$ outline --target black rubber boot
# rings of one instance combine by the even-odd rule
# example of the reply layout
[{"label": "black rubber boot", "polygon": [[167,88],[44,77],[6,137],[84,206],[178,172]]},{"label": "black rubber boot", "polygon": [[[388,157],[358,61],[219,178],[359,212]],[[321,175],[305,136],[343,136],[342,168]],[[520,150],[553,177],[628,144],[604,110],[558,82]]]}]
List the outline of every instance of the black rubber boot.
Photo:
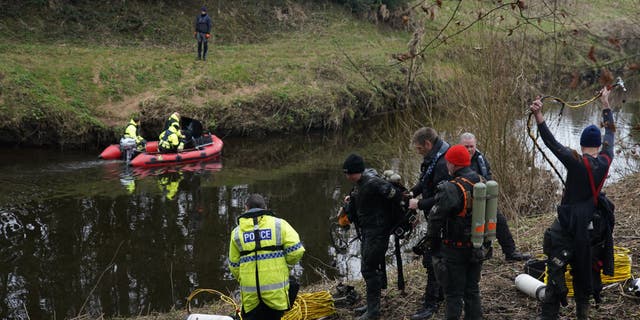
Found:
[{"label": "black rubber boot", "polygon": [[532,256],[529,254],[523,253],[516,251],[512,252],[514,253],[509,254],[505,254],[505,260],[510,261],[526,261],[530,259],[531,259]]},{"label": "black rubber boot", "polygon": [[577,320],[587,320],[589,319],[589,315],[590,305],[587,303],[581,303],[576,305],[576,314]]},{"label": "black rubber boot", "polygon": [[431,305],[433,306],[428,306],[419,310],[409,318],[412,320],[423,320],[430,319],[438,310],[438,305]]},{"label": "black rubber boot", "polygon": [[366,304],[360,307],[356,307],[358,308],[353,309],[355,315],[358,316],[363,314],[366,313],[367,309],[367,305]]}]

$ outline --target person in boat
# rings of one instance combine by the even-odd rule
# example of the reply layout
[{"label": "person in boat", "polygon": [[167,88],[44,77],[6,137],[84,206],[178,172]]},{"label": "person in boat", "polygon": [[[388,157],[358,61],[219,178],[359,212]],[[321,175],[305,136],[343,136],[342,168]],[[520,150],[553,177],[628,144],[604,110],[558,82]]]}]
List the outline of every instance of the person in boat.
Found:
[{"label": "person in boat", "polygon": [[146,141],[139,133],[140,120],[139,116],[133,116],[130,120],[125,130],[123,137],[135,140],[138,151],[144,151],[146,143]]},{"label": "person in boat", "polygon": [[173,112],[165,123],[165,127],[164,128],[165,130],[170,127],[173,123],[177,123],[180,127],[181,123],[181,116],[179,112]]},{"label": "person in boat", "polygon": [[[531,254],[522,253],[516,250],[515,242],[509,228],[505,215],[498,211],[497,216],[496,236],[504,254],[506,261],[525,261],[531,258]],[[471,157],[471,168],[476,172],[481,175],[487,180],[493,180],[490,163],[482,153],[477,148],[477,138],[471,133],[467,132],[460,135],[459,142],[462,145],[466,147]]]},{"label": "person in boat", "polygon": [[566,183],[560,204],[557,209],[557,217],[549,228],[544,232],[543,250],[547,257],[547,269],[548,281],[538,320],[559,319],[559,305],[567,305],[568,288],[565,283],[565,272],[568,264],[571,265],[577,320],[589,319],[590,295],[599,303],[602,287],[600,273],[613,276],[613,244],[612,235],[614,219],[612,209],[601,210],[598,202],[607,200],[599,192],[607,176],[613,155],[615,125],[608,99],[610,91],[606,86],[600,92],[601,97],[602,123],[605,129],[604,140],[601,134],[600,128],[592,124],[583,130],[580,137],[581,153],[559,143],[548,128],[542,113],[543,102],[539,96],[529,107],[536,121],[538,130],[544,143],[566,168]]},{"label": "person in boat", "polygon": [[272,320],[281,319],[285,311],[291,308],[296,297],[299,287],[294,277],[290,277],[290,266],[295,265],[303,256],[305,249],[296,231],[286,220],[276,217],[272,211],[268,210],[263,196],[259,194],[251,194],[245,202],[245,212],[237,218],[237,225],[231,233],[229,247],[228,262],[229,268],[234,278],[238,280],[240,286],[242,306],[242,318],[246,320]]},{"label": "person in boat", "polygon": [[182,134],[180,126],[179,115],[177,117],[173,117],[178,113],[174,113],[170,118],[168,127],[159,135],[159,139],[158,148],[161,153],[173,153],[182,151],[184,148],[184,142],[185,136]]}]

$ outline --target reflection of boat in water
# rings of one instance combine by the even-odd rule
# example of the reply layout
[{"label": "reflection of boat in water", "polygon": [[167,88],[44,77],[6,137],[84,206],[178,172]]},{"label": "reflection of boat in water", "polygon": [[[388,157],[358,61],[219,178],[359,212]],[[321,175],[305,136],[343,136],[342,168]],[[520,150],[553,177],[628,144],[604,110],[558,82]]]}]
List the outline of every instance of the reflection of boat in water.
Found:
[{"label": "reflection of boat in water", "polygon": [[195,148],[183,150],[184,151],[173,153],[162,153],[146,151],[136,156],[130,163],[132,167],[153,167],[186,164],[196,162],[206,161],[215,159],[219,157],[222,151],[223,143],[221,139],[214,135],[204,134],[199,140],[209,142],[198,144]]},{"label": "reflection of boat in water", "polygon": [[159,167],[137,167],[133,168],[133,175],[137,178],[143,178],[149,176],[156,176],[161,175],[166,173],[181,172],[204,172],[208,171],[215,172],[222,170],[222,162],[218,161],[208,162],[196,162],[188,163],[181,165],[177,166]]}]

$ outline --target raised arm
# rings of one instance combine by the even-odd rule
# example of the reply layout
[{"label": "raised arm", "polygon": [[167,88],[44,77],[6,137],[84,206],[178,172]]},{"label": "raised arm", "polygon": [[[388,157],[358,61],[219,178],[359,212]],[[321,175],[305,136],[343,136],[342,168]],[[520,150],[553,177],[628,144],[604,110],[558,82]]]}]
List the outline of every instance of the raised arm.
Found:
[{"label": "raised arm", "polygon": [[570,163],[578,161],[574,154],[573,150],[563,145],[557,141],[547,126],[542,113],[543,104],[539,95],[530,105],[530,109],[534,116],[537,123],[538,130],[542,139],[545,144],[556,157],[566,166]]},{"label": "raised arm", "polygon": [[602,122],[605,129],[605,133],[603,139],[602,148],[602,152],[606,153],[612,160],[614,156],[614,144],[615,126],[613,116],[609,103],[608,98],[611,91],[605,86],[600,92],[601,96],[600,98],[601,102],[602,116]]}]

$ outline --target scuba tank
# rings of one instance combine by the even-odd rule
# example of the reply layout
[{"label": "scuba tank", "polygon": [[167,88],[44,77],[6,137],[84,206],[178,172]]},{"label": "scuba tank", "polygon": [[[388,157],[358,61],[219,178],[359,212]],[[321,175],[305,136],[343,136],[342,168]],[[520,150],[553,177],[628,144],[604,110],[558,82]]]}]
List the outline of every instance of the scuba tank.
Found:
[{"label": "scuba tank", "polygon": [[485,219],[485,232],[486,238],[485,240],[490,242],[496,240],[496,234],[497,212],[497,204],[499,187],[497,181],[491,180],[486,183],[486,191],[487,197]]},{"label": "scuba tank", "polygon": [[474,184],[473,191],[473,199],[471,231],[471,241],[474,248],[479,248],[483,245],[485,232],[485,221],[486,203],[487,187],[483,182],[479,182]]},{"label": "scuba tank", "polygon": [[540,301],[544,301],[545,295],[546,285],[542,282],[535,278],[527,274],[520,274],[515,278],[515,282],[516,288],[525,293],[531,297],[539,300]]}]

